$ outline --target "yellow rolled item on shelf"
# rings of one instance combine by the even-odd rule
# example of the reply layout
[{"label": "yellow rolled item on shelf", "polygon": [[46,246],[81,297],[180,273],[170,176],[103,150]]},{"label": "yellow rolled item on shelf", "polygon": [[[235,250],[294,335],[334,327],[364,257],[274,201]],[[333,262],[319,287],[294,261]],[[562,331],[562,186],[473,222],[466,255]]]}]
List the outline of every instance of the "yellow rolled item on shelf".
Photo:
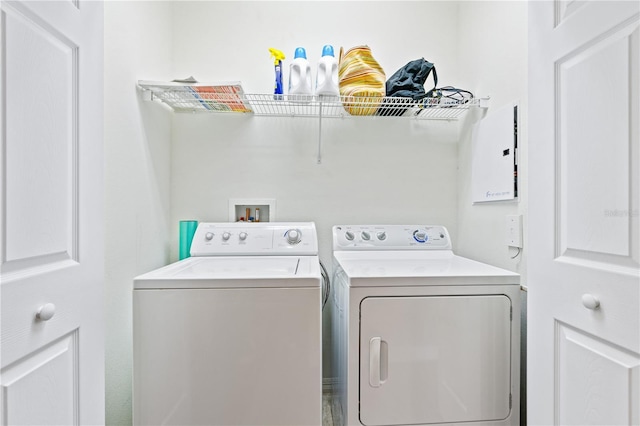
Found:
[{"label": "yellow rolled item on shelf", "polygon": [[344,52],[341,46],[338,74],[339,78],[339,88],[343,106],[350,115],[374,115],[385,96],[385,89],[386,77],[384,71],[372,55],[369,46],[356,46]]}]

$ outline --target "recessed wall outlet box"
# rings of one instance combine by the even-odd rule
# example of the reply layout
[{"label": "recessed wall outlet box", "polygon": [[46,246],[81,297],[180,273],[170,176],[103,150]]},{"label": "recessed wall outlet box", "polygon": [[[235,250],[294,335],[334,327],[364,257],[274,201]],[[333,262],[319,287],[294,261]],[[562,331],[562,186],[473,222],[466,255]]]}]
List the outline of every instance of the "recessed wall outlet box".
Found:
[{"label": "recessed wall outlet box", "polygon": [[237,199],[229,199],[229,222],[245,221],[262,222],[275,222],[275,213],[276,199],[267,199],[239,198]]},{"label": "recessed wall outlet box", "polygon": [[506,239],[507,245],[512,247],[523,248],[522,239],[522,233],[523,235],[522,226],[522,215],[507,215],[506,220]]}]

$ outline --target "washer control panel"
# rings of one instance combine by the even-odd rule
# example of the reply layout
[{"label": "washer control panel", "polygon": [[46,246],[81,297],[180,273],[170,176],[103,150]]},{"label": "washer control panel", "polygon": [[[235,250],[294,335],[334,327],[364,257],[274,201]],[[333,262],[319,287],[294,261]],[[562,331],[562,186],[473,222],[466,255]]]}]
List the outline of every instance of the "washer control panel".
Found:
[{"label": "washer control panel", "polygon": [[191,256],[242,255],[318,255],[317,233],[313,222],[295,222],[291,223],[263,222],[253,223],[238,222],[234,223],[199,223],[193,238],[191,246]]},{"label": "washer control panel", "polygon": [[443,226],[421,225],[339,225],[333,227],[333,250],[452,250],[451,243],[447,229]]}]

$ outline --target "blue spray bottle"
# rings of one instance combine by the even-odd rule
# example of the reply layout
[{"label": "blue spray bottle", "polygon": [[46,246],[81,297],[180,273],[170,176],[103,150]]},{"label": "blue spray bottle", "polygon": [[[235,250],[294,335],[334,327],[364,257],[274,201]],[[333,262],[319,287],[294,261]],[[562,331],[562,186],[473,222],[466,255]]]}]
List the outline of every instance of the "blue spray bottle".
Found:
[{"label": "blue spray bottle", "polygon": [[286,59],[283,52],[277,49],[273,48],[269,48],[272,57],[274,58],[275,74],[274,99],[283,99],[283,93],[282,72],[282,60]]}]

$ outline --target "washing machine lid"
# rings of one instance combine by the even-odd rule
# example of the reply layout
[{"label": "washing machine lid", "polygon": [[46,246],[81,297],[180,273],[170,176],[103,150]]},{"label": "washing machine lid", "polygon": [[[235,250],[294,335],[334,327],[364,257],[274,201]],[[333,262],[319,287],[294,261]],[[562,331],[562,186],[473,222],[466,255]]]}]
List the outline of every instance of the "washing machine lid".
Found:
[{"label": "washing machine lid", "polygon": [[318,256],[224,256],[222,257],[191,257],[139,276],[134,279],[134,289],[218,288],[253,288],[276,287],[319,287],[321,278]]},{"label": "washing machine lid", "polygon": [[455,255],[451,250],[429,250],[422,251],[334,251],[334,258],[351,287],[390,286],[458,285],[519,284],[519,274],[466,258]]}]

